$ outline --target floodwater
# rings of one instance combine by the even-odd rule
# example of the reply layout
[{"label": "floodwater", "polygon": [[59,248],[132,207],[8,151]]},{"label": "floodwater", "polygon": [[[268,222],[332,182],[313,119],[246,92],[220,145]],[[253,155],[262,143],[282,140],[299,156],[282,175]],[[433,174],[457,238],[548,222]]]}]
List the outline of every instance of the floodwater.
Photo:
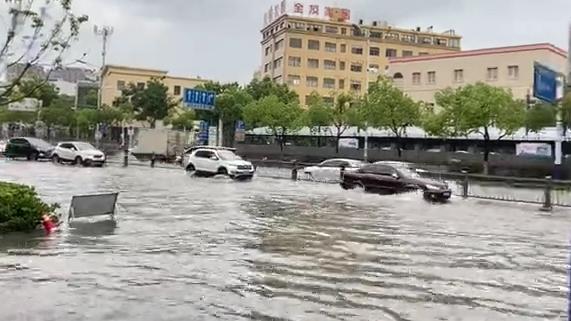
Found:
[{"label": "floodwater", "polygon": [[427,204],[419,194],[391,196],[366,195],[360,191],[344,191],[335,185],[256,177],[252,182],[234,182],[226,179],[189,177],[181,170],[134,167],[85,168],[30,162],[0,161],[0,179],[35,185],[45,200],[60,203],[65,212],[73,195],[97,192],[120,191],[116,226],[108,222],[78,223],[57,235],[11,235],[0,238],[0,320],[14,321],[121,320],[146,321],[171,320],[565,320],[567,305],[567,272],[570,211],[558,208],[552,213],[542,213],[534,206],[455,199],[444,205]]}]

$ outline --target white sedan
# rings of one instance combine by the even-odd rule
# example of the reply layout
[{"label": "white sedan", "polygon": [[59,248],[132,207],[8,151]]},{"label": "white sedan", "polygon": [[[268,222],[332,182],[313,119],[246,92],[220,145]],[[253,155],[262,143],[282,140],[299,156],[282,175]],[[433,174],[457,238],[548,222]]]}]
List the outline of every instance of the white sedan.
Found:
[{"label": "white sedan", "polygon": [[345,171],[356,171],[365,164],[362,161],[349,159],[331,159],[323,162],[315,166],[307,167],[301,170],[303,173],[313,180],[320,181],[334,181],[340,179],[341,172],[341,168],[345,168]]}]

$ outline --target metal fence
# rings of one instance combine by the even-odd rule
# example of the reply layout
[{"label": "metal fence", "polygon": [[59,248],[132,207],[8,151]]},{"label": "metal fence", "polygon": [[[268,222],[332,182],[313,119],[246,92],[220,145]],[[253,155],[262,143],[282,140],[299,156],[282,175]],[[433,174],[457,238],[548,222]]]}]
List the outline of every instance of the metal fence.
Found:
[{"label": "metal fence", "polygon": [[[571,207],[571,181],[554,180],[548,177],[540,179],[498,176],[479,175],[463,173],[453,173],[429,171],[423,171],[420,176],[445,182],[449,185],[455,195],[460,197],[499,201],[535,204],[541,205],[542,210],[551,210],[553,206],[566,207]],[[328,179],[316,180],[311,176],[304,173],[301,169],[305,167],[316,165],[312,163],[304,163],[263,160],[251,161],[257,168],[256,175],[260,177],[306,181],[331,184],[339,184],[342,177],[332,177]],[[117,166],[138,166],[182,170],[180,165],[152,161],[148,162],[138,161],[128,156],[128,160],[117,158],[108,161],[108,163]]]}]

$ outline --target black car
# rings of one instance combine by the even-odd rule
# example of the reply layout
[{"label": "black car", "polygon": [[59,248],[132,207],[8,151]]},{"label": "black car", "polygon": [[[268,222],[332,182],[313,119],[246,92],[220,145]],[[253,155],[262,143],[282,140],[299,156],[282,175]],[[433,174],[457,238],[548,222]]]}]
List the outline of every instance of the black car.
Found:
[{"label": "black car", "polygon": [[413,167],[405,163],[380,162],[362,167],[359,171],[345,173],[341,185],[343,189],[352,189],[356,187],[363,187],[366,191],[375,192],[382,194],[393,194],[407,192],[417,190],[422,190],[425,198],[429,200],[440,201],[448,200],[451,196],[451,191],[447,184],[422,178]]},{"label": "black car", "polygon": [[19,138],[14,138],[10,139],[6,146],[5,155],[6,157],[13,158],[25,157],[29,160],[48,159],[51,157],[51,154],[55,147],[42,139],[21,137]]}]

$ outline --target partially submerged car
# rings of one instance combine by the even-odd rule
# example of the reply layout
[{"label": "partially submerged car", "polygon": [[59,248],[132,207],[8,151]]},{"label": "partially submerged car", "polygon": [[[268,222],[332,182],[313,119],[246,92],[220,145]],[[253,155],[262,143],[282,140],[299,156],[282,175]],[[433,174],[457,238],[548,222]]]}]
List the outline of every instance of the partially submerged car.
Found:
[{"label": "partially submerged car", "polygon": [[199,175],[207,176],[222,175],[226,175],[233,179],[251,179],[255,173],[255,169],[252,163],[244,160],[239,156],[235,154],[233,149],[220,147],[212,147],[204,146],[202,147],[193,147],[184,153],[189,155],[186,157],[184,167],[187,172],[193,172]]},{"label": "partially submerged car", "polygon": [[302,169],[302,173],[306,174],[310,179],[317,180],[338,180],[341,175],[341,169],[344,169],[345,172],[356,171],[364,165],[365,163],[359,160],[347,159],[329,159],[319,164],[314,166],[308,167]]},{"label": "partially submerged car", "polygon": [[52,160],[57,163],[66,162],[70,162],[74,164],[86,166],[103,166],[106,160],[105,154],[90,144],[85,142],[61,142],[56,147],[52,154]]},{"label": "partially submerged car", "polygon": [[393,194],[421,190],[425,199],[436,201],[445,201],[449,199],[452,194],[451,190],[446,183],[438,182],[420,177],[417,171],[410,164],[394,162],[380,162],[364,166],[354,172],[347,172],[344,176],[340,186],[345,189],[352,189],[358,187],[363,187],[365,191],[383,194]]}]

